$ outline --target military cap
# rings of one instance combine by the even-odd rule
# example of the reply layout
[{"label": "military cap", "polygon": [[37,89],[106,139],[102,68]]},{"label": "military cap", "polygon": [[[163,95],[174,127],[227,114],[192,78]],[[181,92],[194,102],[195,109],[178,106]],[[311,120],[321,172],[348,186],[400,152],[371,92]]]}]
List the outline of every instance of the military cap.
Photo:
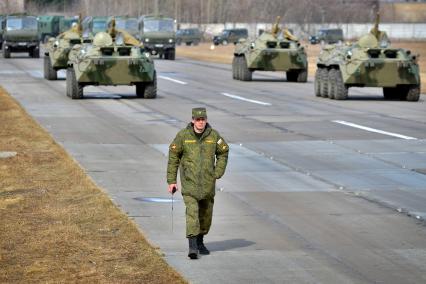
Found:
[{"label": "military cap", "polygon": [[202,118],[200,117],[206,118],[207,116],[206,108],[193,108],[192,111],[192,117],[195,118]]}]

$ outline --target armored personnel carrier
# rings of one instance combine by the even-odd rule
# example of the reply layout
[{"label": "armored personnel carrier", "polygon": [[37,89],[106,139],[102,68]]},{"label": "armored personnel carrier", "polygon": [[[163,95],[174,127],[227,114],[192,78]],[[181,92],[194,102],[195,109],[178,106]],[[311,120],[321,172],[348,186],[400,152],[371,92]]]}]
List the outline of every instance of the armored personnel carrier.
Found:
[{"label": "armored personnel carrier", "polygon": [[379,30],[379,15],[377,15],[375,25],[369,33],[363,36],[356,42],[352,44],[343,46],[335,45],[326,45],[321,52],[317,61],[317,70],[315,76],[315,94],[319,97],[327,97],[331,99],[344,100],[348,98],[348,91],[350,87],[379,87],[383,88],[383,94],[385,99],[394,99],[412,101],[418,101],[420,96],[420,73],[416,55],[411,54],[409,50],[398,48],[391,48],[389,40],[385,32]]},{"label": "armored personnel carrier", "polygon": [[126,85],[132,85],[136,86],[136,96],[144,98],[155,98],[157,93],[157,79],[153,61],[149,54],[145,51],[138,41],[128,33],[122,30],[115,29],[115,22],[113,22],[111,28],[106,32],[98,32],[93,39],[93,44],[84,46],[78,45],[74,46],[69,55],[68,65],[66,79],[66,94],[73,99],[79,99],[83,98],[83,87],[90,85],[105,85],[109,86]]},{"label": "armored personnel carrier", "polygon": [[78,44],[82,44],[82,42],[91,42],[91,39],[82,39],[81,16],[79,21],[73,25],[70,29],[62,33],[55,38],[50,38],[45,45],[44,62],[44,78],[48,80],[57,80],[57,71],[63,69],[67,69],[68,65],[68,56],[70,52],[74,45]]},{"label": "armored personnel carrier", "polygon": [[238,42],[234,51],[234,56],[232,65],[233,79],[245,81],[251,81],[253,71],[282,71],[286,72],[287,81],[294,82],[307,82],[307,77],[308,67],[307,56],[304,47],[300,45],[298,39],[286,29],[280,29],[279,26],[280,17],[278,17],[271,31],[265,31],[253,41],[248,41],[243,39]]}]

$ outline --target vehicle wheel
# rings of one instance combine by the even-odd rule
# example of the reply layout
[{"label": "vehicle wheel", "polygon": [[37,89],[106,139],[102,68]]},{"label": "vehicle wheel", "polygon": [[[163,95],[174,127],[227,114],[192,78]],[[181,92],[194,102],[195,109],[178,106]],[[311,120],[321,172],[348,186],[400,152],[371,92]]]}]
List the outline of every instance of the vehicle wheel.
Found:
[{"label": "vehicle wheel", "polygon": [[[161,53],[159,55],[160,60],[161,58],[162,60],[164,56],[165,58],[166,54],[165,52],[165,54]],[[165,59],[167,59],[166,57]]]},{"label": "vehicle wheel", "polygon": [[57,71],[52,68],[51,63],[50,57],[47,54],[44,58],[44,78],[48,80],[57,80]]},{"label": "vehicle wheel", "polygon": [[181,45],[181,40],[177,40],[176,43],[176,45]]},{"label": "vehicle wheel", "polygon": [[321,95],[321,76],[322,70],[321,68],[317,68],[315,75],[314,83],[315,95],[315,96],[320,97]]},{"label": "vehicle wheel", "polygon": [[238,76],[237,72],[238,74],[238,57],[236,56],[233,57],[232,66],[232,78],[234,79],[238,79],[237,76]]},{"label": "vehicle wheel", "polygon": [[171,60],[175,60],[175,49],[171,49],[169,50],[168,51],[168,58],[166,59]]},{"label": "vehicle wheel", "polygon": [[242,56],[238,56],[237,58],[237,62],[236,77],[237,80],[242,80],[242,74],[243,64],[244,58]]},{"label": "vehicle wheel", "polygon": [[296,81],[299,82],[307,82],[308,72],[308,68],[301,70],[297,73],[297,76]]},{"label": "vehicle wheel", "polygon": [[339,72],[335,69],[331,69],[329,72],[328,81],[328,91],[327,96],[331,99],[335,99],[336,85],[336,73]]},{"label": "vehicle wheel", "polygon": [[405,88],[404,89],[403,95],[402,99],[404,99],[408,101],[418,101],[420,97],[420,84],[418,85],[410,85]]},{"label": "vehicle wheel", "polygon": [[35,58],[40,58],[40,49],[37,47],[38,48],[34,48],[32,53],[32,57]]},{"label": "vehicle wheel", "polygon": [[190,46],[191,44],[191,42],[186,42],[186,46]]},{"label": "vehicle wheel", "polygon": [[329,75],[329,71],[327,69],[323,68],[322,70],[321,79],[321,96],[325,98],[328,97],[328,87]]},{"label": "vehicle wheel", "polygon": [[244,56],[241,56],[241,80],[244,81],[251,81],[252,79],[252,71],[248,68],[246,60]]},{"label": "vehicle wheel", "polygon": [[228,41],[226,40],[222,40],[222,45],[227,45],[228,43]]},{"label": "vehicle wheel", "polygon": [[6,58],[10,58],[10,49],[6,49],[6,45],[4,43],[3,45],[3,57]]},{"label": "vehicle wheel", "polygon": [[348,96],[348,87],[344,84],[342,76],[340,70],[336,70],[335,74],[335,78],[334,83],[335,81],[335,87],[334,98],[337,100],[346,100]]},{"label": "vehicle wheel", "polygon": [[157,94],[157,80],[156,71],[154,71],[153,81],[145,85],[144,89],[144,93],[143,97],[146,99],[152,99],[156,98]]},{"label": "vehicle wheel", "polygon": [[398,92],[398,88],[396,87],[383,87],[383,91],[384,99],[387,100],[395,100],[395,99],[399,98]]},{"label": "vehicle wheel", "polygon": [[194,46],[198,46],[199,44],[199,40],[196,40],[192,42],[193,47]]},{"label": "vehicle wheel", "polygon": [[67,95],[73,99],[82,99],[83,97],[83,88],[81,84],[77,81],[74,70],[71,66],[67,70],[66,83]]}]

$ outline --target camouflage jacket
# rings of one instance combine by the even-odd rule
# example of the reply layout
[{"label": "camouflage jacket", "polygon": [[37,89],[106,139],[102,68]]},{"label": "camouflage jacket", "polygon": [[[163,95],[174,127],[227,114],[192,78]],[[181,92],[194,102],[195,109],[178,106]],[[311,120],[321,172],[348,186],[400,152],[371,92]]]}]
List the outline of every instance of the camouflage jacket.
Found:
[{"label": "camouflage jacket", "polygon": [[187,127],[181,130],[170,145],[167,172],[167,180],[168,184],[176,183],[178,167],[180,172],[180,178],[182,186],[182,194],[191,196],[199,200],[215,196],[215,182],[224,174],[228,158],[229,147],[222,137],[207,123],[205,130],[200,138],[197,137],[193,129],[192,123],[189,123]]}]

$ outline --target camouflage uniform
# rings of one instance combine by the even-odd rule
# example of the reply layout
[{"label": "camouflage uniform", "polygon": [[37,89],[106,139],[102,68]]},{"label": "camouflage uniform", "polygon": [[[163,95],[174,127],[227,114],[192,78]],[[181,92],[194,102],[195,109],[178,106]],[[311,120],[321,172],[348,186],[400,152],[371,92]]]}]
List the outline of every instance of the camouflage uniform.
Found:
[{"label": "camouflage uniform", "polygon": [[177,172],[179,167],[182,189],[181,189],[186,208],[186,234],[188,238],[208,234],[211,224],[215,190],[215,182],[224,174],[227,163],[229,147],[216,130],[212,129],[208,122],[202,135],[198,138],[193,128],[193,124],[189,123],[187,127],[178,133],[169,148],[169,155],[167,173],[167,180],[168,184],[176,184]]}]

